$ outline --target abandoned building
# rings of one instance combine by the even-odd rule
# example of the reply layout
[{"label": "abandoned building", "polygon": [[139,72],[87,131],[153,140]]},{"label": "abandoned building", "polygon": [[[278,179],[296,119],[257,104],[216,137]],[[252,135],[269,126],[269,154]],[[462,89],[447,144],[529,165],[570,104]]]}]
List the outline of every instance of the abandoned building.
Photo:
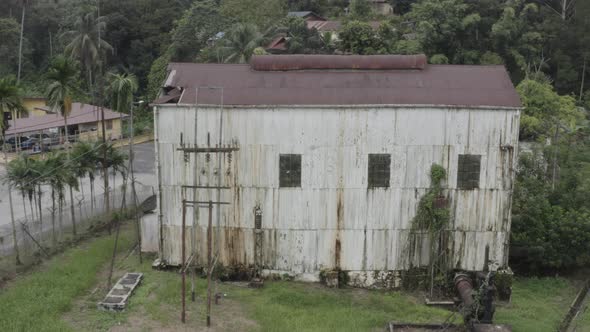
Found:
[{"label": "abandoned building", "polygon": [[[253,57],[250,64],[217,64],[171,63],[160,96],[154,103],[159,212],[143,226],[143,249],[158,251],[162,261],[170,265],[181,265],[183,209],[186,217],[186,249],[200,266],[207,264],[207,224],[212,214],[212,239],[219,265],[257,266],[264,273],[288,273],[304,280],[318,280],[322,270],[347,271],[352,285],[371,286],[411,268],[428,265],[430,254],[428,236],[411,226],[421,200],[431,187],[430,171],[433,164],[442,165],[447,174],[442,186],[450,218],[444,229],[447,240],[440,243],[438,252],[446,252],[448,268],[470,271],[483,271],[487,258],[498,266],[507,266],[511,206],[521,103],[504,66],[428,65],[424,55],[401,56],[263,55]],[[200,203],[209,201],[229,203],[214,205],[212,213]]]}]

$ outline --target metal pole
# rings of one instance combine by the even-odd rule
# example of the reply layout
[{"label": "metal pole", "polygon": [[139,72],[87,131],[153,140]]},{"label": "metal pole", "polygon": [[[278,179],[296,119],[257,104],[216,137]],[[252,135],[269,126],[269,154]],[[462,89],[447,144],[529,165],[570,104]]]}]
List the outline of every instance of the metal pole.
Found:
[{"label": "metal pole", "polygon": [[213,206],[212,201],[209,201],[209,208],[208,206],[209,213],[208,219],[207,240],[207,260],[208,264],[207,279],[207,327],[210,327],[211,322],[210,318],[211,312],[211,288],[212,266],[212,212]]},{"label": "metal pole", "polygon": [[[194,259],[196,256],[196,229],[198,222],[199,214],[199,210],[197,206],[193,210],[193,216],[191,232],[191,256],[192,254]],[[198,163],[198,155],[195,155],[194,158],[195,163],[193,173],[193,200],[198,201],[197,190],[199,176]],[[198,88],[196,88],[195,91],[194,133],[194,147],[197,148],[198,136],[197,137],[198,131]],[[191,269],[191,298],[192,302],[196,302],[196,272],[193,266]]]},{"label": "metal pole", "polygon": [[26,7],[26,1],[23,1],[22,4],[23,8],[22,8],[21,29],[20,33],[19,54],[18,68],[17,79],[17,83],[19,83],[20,82],[22,66],[22,50],[23,42],[24,26]]},{"label": "metal pole", "polygon": [[186,265],[185,239],[186,233],[185,235],[186,213],[186,204],[184,199],[182,202],[182,232],[181,230],[182,236],[182,241],[181,256],[182,262],[181,266],[182,270],[182,310],[181,319],[182,323],[186,323],[186,268],[185,263]]},{"label": "metal pole", "polygon": [[[107,155],[106,138],[106,132],[104,114],[104,98],[102,95],[104,91],[104,85],[103,78],[99,79],[101,84],[100,87],[101,96],[100,111],[102,132],[103,154],[103,163],[104,185],[104,193],[106,212],[107,218],[110,218],[109,189],[108,172],[108,168],[106,164]],[[99,58],[101,54],[101,30],[99,24],[98,33],[98,44]],[[100,18],[100,0],[97,0],[97,19]],[[110,220],[109,223],[109,235],[111,231]],[[102,62],[99,67],[102,74]]]},{"label": "metal pole", "polygon": [[[221,100],[220,107],[219,130],[219,136],[218,147],[222,149],[223,131],[223,118],[224,104],[223,106],[224,98],[224,90],[221,86]],[[219,256],[219,252],[220,250],[219,246],[221,242],[220,240],[221,232],[220,222],[221,216],[221,206],[217,206],[216,225],[217,229],[216,236],[215,250],[216,256]],[[222,178],[223,172],[221,168],[222,154],[218,152],[218,177],[217,186],[221,187],[222,182]],[[221,190],[217,188],[217,202],[221,202]]]},{"label": "metal pole", "polygon": [[132,193],[133,197],[133,201],[135,205],[135,217],[137,232],[137,239],[139,250],[139,261],[142,265],[141,239],[141,228],[139,216],[139,213],[143,213],[139,204],[136,191],[133,165],[134,157],[133,145],[134,145],[133,138],[134,140],[134,129],[133,125],[134,115],[134,106],[131,102],[130,115],[130,127],[129,150],[129,166],[131,178]]}]

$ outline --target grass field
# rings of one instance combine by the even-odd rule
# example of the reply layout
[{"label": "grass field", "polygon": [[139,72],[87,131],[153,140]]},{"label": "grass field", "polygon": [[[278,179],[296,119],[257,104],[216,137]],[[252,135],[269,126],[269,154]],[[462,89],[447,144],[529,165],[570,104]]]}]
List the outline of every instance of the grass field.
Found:
[{"label": "grass field", "polygon": [[[6,290],[0,290],[0,331],[61,331],[70,329],[61,316],[70,309],[74,298],[82,294],[97,282],[97,273],[109,260],[112,254],[114,235],[92,239],[76,248],[70,249],[48,261],[27,274],[10,283]],[[128,250],[131,243],[131,232],[125,230],[121,235],[120,250]]]},{"label": "grass field", "polygon": [[[133,228],[128,225],[122,232],[121,250],[117,258],[115,279],[125,272],[144,272],[145,279],[132,297],[128,309],[122,313],[113,313],[97,310],[96,305],[106,292],[106,281],[113,242],[113,235],[90,240],[57,256],[29,273],[8,284],[7,288],[0,291],[0,331],[144,331],[205,330],[205,280],[197,278],[197,302],[190,302],[190,278],[187,284],[187,324],[180,323],[180,276],[174,271],[156,271],[151,268],[152,259],[147,257],[141,265],[135,255],[127,257],[126,253],[132,244]],[[421,297],[401,292],[371,291],[356,289],[329,289],[317,284],[278,281],[266,283],[263,289],[251,289],[240,283],[220,283],[215,287],[217,292],[224,294],[219,305],[213,305],[211,331],[382,331],[387,321],[424,322],[442,323],[452,314],[448,311],[424,306]],[[516,279],[512,303],[498,308],[495,322],[513,325],[513,331],[552,331],[560,321],[576,293],[576,286],[566,279],[548,278],[544,279]],[[590,312],[586,311],[577,323],[579,331],[590,332]]]},{"label": "grass field", "polygon": [[514,331],[521,331],[525,332],[532,331],[555,331],[557,327],[563,318],[576,295],[578,288],[571,282],[562,278],[529,278],[523,279],[517,278],[514,283],[512,301],[510,305],[498,307],[495,321],[499,323],[506,323],[512,325]]},{"label": "grass field", "polygon": [[[329,289],[320,285],[281,281],[267,282],[263,289],[251,289],[240,283],[218,283],[217,292],[225,294],[218,305],[213,305],[212,321],[213,330],[226,331],[335,331],[382,330],[390,320],[421,322],[443,322],[452,314],[445,310],[426,307],[421,300],[409,295],[398,292],[369,291],[356,289]],[[183,325],[179,322],[181,301],[179,292],[181,288],[181,279],[178,273],[152,270],[149,262],[140,265],[133,259],[120,266],[119,276],[125,271],[137,271],[145,273],[145,278],[138,290],[133,296],[128,310],[122,314],[114,314],[95,310],[96,302],[101,298],[95,293],[90,293],[78,302],[78,306],[64,317],[77,329],[88,330],[107,330],[113,326],[119,326],[122,331],[169,330],[183,329]],[[187,326],[205,328],[205,295],[206,283],[204,279],[197,278],[197,302],[190,302],[190,281],[187,290]]]}]

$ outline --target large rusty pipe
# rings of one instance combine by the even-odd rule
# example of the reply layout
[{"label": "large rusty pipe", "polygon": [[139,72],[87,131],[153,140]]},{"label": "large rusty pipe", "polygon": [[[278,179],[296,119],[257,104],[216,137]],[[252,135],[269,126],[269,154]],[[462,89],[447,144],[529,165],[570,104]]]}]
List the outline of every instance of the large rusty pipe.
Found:
[{"label": "large rusty pipe", "polygon": [[470,307],[474,304],[473,291],[473,285],[471,279],[468,275],[463,274],[459,274],[454,278],[455,287],[465,307]]},{"label": "large rusty pipe", "polygon": [[256,71],[287,71],[292,70],[335,69],[345,69],[352,70],[356,69],[373,70],[398,70],[402,69],[411,70],[421,70],[425,68],[428,60],[424,54],[416,55],[374,55],[370,56],[362,55],[267,55],[253,56],[250,62],[251,68]]}]

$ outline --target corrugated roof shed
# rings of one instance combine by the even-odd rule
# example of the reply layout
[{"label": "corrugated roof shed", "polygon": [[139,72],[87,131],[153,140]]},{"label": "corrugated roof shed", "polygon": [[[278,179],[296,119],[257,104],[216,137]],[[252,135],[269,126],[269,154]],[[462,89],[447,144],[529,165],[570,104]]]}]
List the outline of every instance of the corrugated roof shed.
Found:
[{"label": "corrugated roof shed", "polygon": [[[422,69],[363,69],[358,66],[353,69],[309,69],[282,71],[254,71],[249,64],[215,64],[171,63],[166,83],[168,87],[178,87],[184,90],[182,95],[174,100],[182,104],[195,104],[196,88],[199,88],[198,104],[221,104],[221,93],[219,89],[205,89],[204,87],[223,87],[223,104],[228,105],[430,105],[521,108],[521,102],[504,66],[444,65],[427,65]],[[289,57],[310,59],[329,63],[344,58],[353,66],[357,63],[376,61],[387,61],[389,56],[278,55],[276,56],[264,56],[267,61],[284,61]],[[398,56],[392,63],[406,58]]]}]

